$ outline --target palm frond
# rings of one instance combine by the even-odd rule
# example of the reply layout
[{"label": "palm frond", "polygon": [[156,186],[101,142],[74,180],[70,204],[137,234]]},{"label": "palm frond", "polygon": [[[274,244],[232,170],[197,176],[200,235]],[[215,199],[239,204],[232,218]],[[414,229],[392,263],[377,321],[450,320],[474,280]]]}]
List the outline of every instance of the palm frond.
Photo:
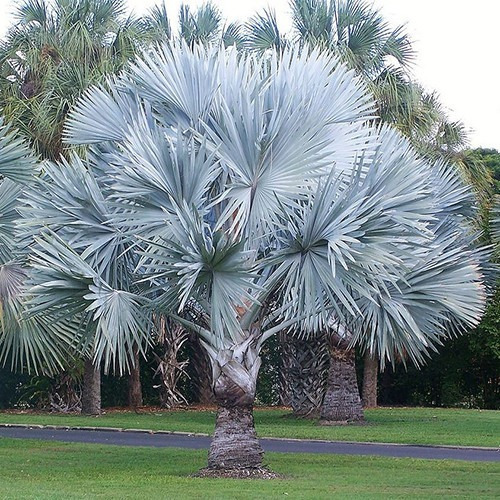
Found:
[{"label": "palm frond", "polygon": [[379,355],[383,366],[386,359],[393,362],[397,356],[403,359],[408,356],[414,364],[419,365],[423,363],[425,356],[436,349],[446,337],[455,332],[476,326],[484,313],[485,303],[485,291],[480,266],[482,250],[472,248],[468,239],[460,228],[453,224],[442,223],[437,229],[435,239],[426,250],[407,263],[407,271],[396,284],[385,284],[371,300],[361,298],[358,302],[361,314],[349,327],[353,334],[352,343],[358,342]]},{"label": "palm frond", "polygon": [[141,97],[146,99],[154,105],[161,105],[167,108],[177,122],[187,127],[196,126],[200,120],[206,120],[218,88],[217,79],[219,62],[218,49],[197,45],[191,50],[185,43],[181,43],[182,50],[177,50],[172,46],[165,45],[151,53],[145,54],[141,60],[137,60],[131,67],[130,76]]},{"label": "palm frond", "polygon": [[96,270],[85,261],[84,257],[73,250],[64,240],[54,233],[46,231],[36,238],[37,246],[33,246],[32,266],[34,270],[28,282],[27,294],[28,298],[27,305],[28,317],[37,319],[49,316],[54,319],[52,327],[57,334],[63,335],[66,321],[70,321],[75,325],[72,334],[73,342],[90,347],[97,365],[102,364],[106,370],[117,369],[121,374],[129,369],[132,350],[134,345],[145,346],[149,338],[149,319],[143,299],[128,290],[110,286]]},{"label": "palm frond", "polygon": [[244,27],[236,22],[230,22],[224,29],[222,36],[222,40],[225,47],[229,47],[234,46],[238,49],[243,49],[246,44],[246,37],[244,31]]},{"label": "palm frond", "polygon": [[291,214],[283,214],[286,230],[282,230],[280,249],[268,261],[278,268],[268,279],[273,286],[278,285],[284,302],[294,304],[287,314],[303,315],[316,310],[304,324],[312,331],[327,328],[333,314],[343,318],[345,309],[350,316],[359,314],[356,298],[357,293],[370,301],[371,293],[377,291],[366,282],[366,275],[383,276],[390,282],[398,279],[402,256],[396,247],[411,243],[421,246],[430,235],[425,228],[433,220],[434,206],[427,179],[431,171],[430,166],[415,155],[408,144],[395,131],[384,127],[379,133],[382,145],[377,148],[373,156],[360,158],[357,170],[347,187],[342,176],[319,183],[316,192],[310,192],[306,200]]},{"label": "palm frond", "polygon": [[235,242],[219,231],[213,231],[208,223],[189,212],[186,207],[178,207],[174,215],[169,220],[171,235],[169,239],[163,238],[151,243],[143,253],[143,266],[148,277],[162,292],[154,304],[169,313],[177,307],[181,312],[190,300],[194,300],[202,306],[206,305],[210,320],[210,330],[213,336],[211,340],[215,347],[222,347],[225,338],[230,338],[236,343],[245,338],[238,319],[240,312],[246,310],[255,300],[249,290],[257,287],[254,283],[256,277],[253,264],[254,252],[246,251],[243,242]]},{"label": "palm frond", "polygon": [[286,47],[286,40],[280,32],[277,22],[275,11],[269,9],[260,14],[255,15],[245,26],[246,38],[248,46],[252,49],[262,52],[272,49],[281,50]]},{"label": "palm frond", "polygon": [[293,26],[297,34],[298,41],[302,43],[307,43],[315,46],[319,44],[326,47],[330,41],[332,35],[333,21],[333,4],[326,0],[291,0],[290,3],[292,11]]},{"label": "palm frond", "polygon": [[[272,83],[260,94],[254,95],[252,100],[241,100],[244,106],[232,108],[221,102],[221,113],[217,123],[207,130],[216,147],[222,166],[230,171],[231,189],[228,193],[228,204],[219,223],[224,223],[236,213],[233,223],[234,228],[247,226],[246,234],[261,235],[266,234],[280,211],[280,204],[290,205],[297,196],[297,187],[302,188],[334,162],[333,151],[340,164],[351,159],[356,148],[366,142],[366,134],[352,126],[342,126],[346,122],[354,122],[370,115],[372,104],[352,73],[346,72],[343,67],[336,67],[336,62],[318,52],[307,55],[291,50],[284,53],[280,64],[275,60],[271,71]],[[314,82],[307,77],[313,73],[316,77]]]},{"label": "palm frond", "polygon": [[35,160],[33,156],[23,140],[15,135],[9,126],[4,124],[3,119],[0,119],[0,175],[16,182],[27,182],[33,177],[34,171]]},{"label": "palm frond", "polygon": [[498,245],[500,242],[500,196],[495,196],[494,206],[492,212],[493,216],[491,224],[491,231],[492,237]]},{"label": "palm frond", "polygon": [[91,314],[95,330],[94,345],[94,359],[96,363],[101,364],[106,372],[117,367],[121,375],[130,370],[130,361],[134,346],[140,346],[141,352],[149,342],[148,335],[151,329],[148,318],[145,313],[144,300],[130,292],[104,287],[99,283],[99,286],[91,285],[85,299],[90,302],[86,311]]},{"label": "palm frond", "polygon": [[98,182],[92,169],[74,154],[69,162],[64,160],[58,165],[48,162],[44,164],[44,174],[33,187],[25,192],[25,206],[22,210],[26,217],[20,225],[24,233],[35,234],[47,227],[53,232],[65,238],[76,252],[80,252],[85,260],[105,281],[113,286],[124,286],[129,281],[127,268],[133,268],[132,256],[128,249],[128,238],[115,226],[109,222],[116,210],[105,197],[104,190]]},{"label": "palm frond", "polygon": [[222,23],[222,17],[218,8],[209,1],[201,6],[193,13],[186,4],[181,6],[179,21],[181,38],[186,41],[189,45],[198,44],[205,44],[214,42],[220,39]]},{"label": "palm frond", "polygon": [[15,257],[16,244],[15,226],[19,216],[18,209],[19,205],[18,200],[22,192],[21,186],[7,179],[0,183],[0,263],[6,264]]},{"label": "palm frond", "polygon": [[170,40],[172,36],[172,29],[165,3],[156,5],[150,10],[149,14],[146,18],[145,23],[148,30],[152,32],[152,39],[159,40]]},{"label": "palm frond", "polygon": [[132,93],[117,89],[110,79],[107,86],[113,89],[110,93],[104,86],[93,87],[88,90],[72,111],[67,120],[64,135],[65,141],[71,144],[91,144],[123,140],[130,124],[138,112],[138,105],[136,97]]},{"label": "palm frond", "polygon": [[[142,228],[147,228],[146,233],[151,234],[168,226],[168,214],[173,212],[175,207],[184,204],[201,209],[206,202],[212,185],[221,170],[214,152],[210,153],[205,142],[197,145],[193,138],[185,137],[179,132],[176,137],[169,137],[167,131],[160,127],[156,129],[150,127],[147,121],[139,118],[123,143],[123,149],[114,162],[117,166],[114,172],[114,186],[120,193],[120,199],[127,204],[122,222],[123,226],[131,227],[135,234],[142,233]],[[115,220],[121,220],[117,212]]]}]

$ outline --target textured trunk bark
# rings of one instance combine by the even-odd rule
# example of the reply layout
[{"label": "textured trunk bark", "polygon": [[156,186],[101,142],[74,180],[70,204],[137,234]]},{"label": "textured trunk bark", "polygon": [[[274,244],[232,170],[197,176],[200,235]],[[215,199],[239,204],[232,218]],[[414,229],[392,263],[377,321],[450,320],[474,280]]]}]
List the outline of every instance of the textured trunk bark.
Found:
[{"label": "textured trunk bark", "polygon": [[252,405],[248,406],[237,406],[233,407],[219,406],[217,414],[215,431],[211,443],[208,459],[208,467],[212,469],[245,469],[258,468],[262,466],[263,451],[261,447],[255,431]]},{"label": "textured trunk bark", "polygon": [[314,418],[319,416],[326,389],[329,364],[329,358],[326,337],[323,333],[316,338],[305,341],[289,336],[290,348],[290,354],[287,360],[288,364],[285,372],[290,384],[290,402],[294,416]]},{"label": "textured trunk bark", "polygon": [[[197,402],[201,405],[215,405],[215,398],[211,386],[206,379],[200,376],[197,387],[198,391]],[[200,373],[203,373],[203,370],[200,370]],[[210,373],[210,370],[207,372]]]},{"label": "textured trunk bark", "polygon": [[64,413],[76,411],[81,411],[81,387],[78,385],[74,372],[63,372],[57,375],[51,385],[49,393],[49,406],[47,409],[61,413]]},{"label": "textured trunk bark", "polygon": [[362,392],[363,408],[373,408],[377,407],[377,388],[378,366],[378,359],[373,356],[367,351],[364,356],[364,364],[363,385]]},{"label": "textured trunk bark", "polygon": [[345,422],[362,421],[364,418],[356,377],[355,364],[355,354],[353,349],[347,349],[343,346],[336,346],[332,341],[329,346],[330,354],[330,365],[328,377],[328,384],[326,394],[323,403],[320,417],[323,424],[339,422]]},{"label": "textured trunk bark", "polygon": [[100,368],[95,366],[92,360],[90,359],[85,361],[84,370],[82,396],[82,406],[81,413],[89,415],[97,415],[101,413],[101,375]]},{"label": "textured trunk bark", "polygon": [[256,350],[248,345],[242,345],[230,350],[223,350],[218,353],[216,359],[212,359],[213,365],[214,394],[219,408],[217,414],[216,425],[209,452],[208,461],[208,468],[216,470],[227,469],[259,469],[262,465],[263,451],[256,434],[252,410],[255,397],[257,375],[261,362]]},{"label": "textured trunk bark", "polygon": [[143,406],[142,387],[141,383],[139,350],[137,346],[134,346],[133,351],[133,357],[129,375],[128,380],[128,405],[133,408],[135,408]]}]

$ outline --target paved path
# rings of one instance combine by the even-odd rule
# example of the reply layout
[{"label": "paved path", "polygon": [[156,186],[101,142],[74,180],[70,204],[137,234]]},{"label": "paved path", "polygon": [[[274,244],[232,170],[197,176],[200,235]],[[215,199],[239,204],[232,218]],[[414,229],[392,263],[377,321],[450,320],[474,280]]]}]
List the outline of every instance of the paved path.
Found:
[{"label": "paved path", "polygon": [[[472,461],[500,461],[500,450],[472,448],[462,448],[408,445],[355,443],[276,439],[265,438],[260,441],[265,451],[292,453],[321,453],[359,455],[373,455],[391,457],[405,457],[427,459],[448,459]],[[118,432],[114,431],[66,430],[39,428],[11,428],[5,427],[0,429],[0,437],[48,440],[70,442],[108,444],[126,446],[171,447],[194,449],[208,449],[210,441],[210,437],[175,434],[168,434],[127,431]]]}]

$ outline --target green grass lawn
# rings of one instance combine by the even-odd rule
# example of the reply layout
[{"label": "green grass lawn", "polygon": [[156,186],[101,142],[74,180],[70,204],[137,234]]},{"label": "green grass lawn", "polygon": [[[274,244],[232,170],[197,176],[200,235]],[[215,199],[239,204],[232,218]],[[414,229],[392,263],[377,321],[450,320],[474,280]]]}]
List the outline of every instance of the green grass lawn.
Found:
[{"label": "green grass lawn", "polygon": [[285,479],[267,481],[259,480],[202,479],[188,477],[206,464],[206,452],[170,449],[137,448],[49,442],[0,438],[0,498],[17,500],[29,498],[44,499],[99,498],[170,498],[195,499],[302,498],[320,499],[340,498],[498,498],[500,494],[500,473],[498,464],[488,463],[302,454],[266,454],[265,460],[271,468],[284,475]]},{"label": "green grass lawn", "polygon": [[[329,427],[318,426],[314,421],[286,418],[289,412],[278,409],[255,409],[256,428],[260,436],[336,440],[426,444],[435,444],[496,447],[500,445],[500,411],[426,408],[381,408],[366,411],[367,425],[356,425]],[[214,431],[215,411],[189,411],[141,412],[110,412],[98,417],[88,417],[77,415],[0,413],[0,423],[24,423],[81,426],[103,426],[208,433]]]}]

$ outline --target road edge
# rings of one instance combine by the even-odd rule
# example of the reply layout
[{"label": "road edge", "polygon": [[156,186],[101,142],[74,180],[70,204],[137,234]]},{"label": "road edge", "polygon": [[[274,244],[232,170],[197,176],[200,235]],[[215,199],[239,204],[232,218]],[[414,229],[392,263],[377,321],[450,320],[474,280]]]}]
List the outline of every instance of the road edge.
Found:
[{"label": "road edge", "polygon": [[[4,423],[0,423],[0,428],[16,428],[62,430],[99,431],[116,432],[129,432],[164,435],[176,435],[194,437],[210,437],[210,434],[178,431],[126,428],[98,426],[78,426],[56,425],[28,424]],[[310,439],[287,438],[263,436],[259,436],[260,439],[283,441],[302,442],[325,443],[339,443],[369,445],[375,446],[380,445],[399,447],[412,447],[458,449],[469,450],[492,451],[496,451],[500,452],[500,447],[460,446],[462,445],[441,445],[406,443],[371,442],[359,441],[330,440]]]}]

